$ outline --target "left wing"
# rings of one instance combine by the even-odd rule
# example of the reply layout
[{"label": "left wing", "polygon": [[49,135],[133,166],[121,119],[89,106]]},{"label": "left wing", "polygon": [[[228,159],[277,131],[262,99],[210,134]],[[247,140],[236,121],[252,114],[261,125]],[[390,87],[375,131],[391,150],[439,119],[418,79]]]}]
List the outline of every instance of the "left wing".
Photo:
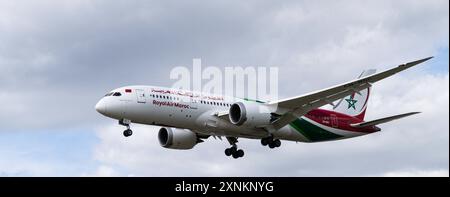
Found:
[{"label": "left wing", "polygon": [[343,98],[354,93],[365,89],[371,86],[371,84],[391,76],[397,73],[429,60],[434,57],[430,57],[400,65],[391,69],[347,82],[342,84],[296,97],[290,98],[268,103],[267,105],[274,107],[277,113],[282,115],[279,119],[272,123],[272,129],[276,130],[288,124],[300,116],[305,115],[309,111],[327,104],[332,104],[333,101]]}]

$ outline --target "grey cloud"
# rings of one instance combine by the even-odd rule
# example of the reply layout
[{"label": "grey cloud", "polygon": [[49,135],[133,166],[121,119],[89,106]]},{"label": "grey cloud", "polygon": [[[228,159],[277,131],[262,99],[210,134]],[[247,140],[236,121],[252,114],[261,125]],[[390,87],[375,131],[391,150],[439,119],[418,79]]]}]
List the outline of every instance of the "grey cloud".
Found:
[{"label": "grey cloud", "polygon": [[[97,114],[93,109],[95,102],[107,91],[116,87],[132,84],[170,85],[169,70],[176,66],[190,66],[193,58],[202,57],[204,66],[278,66],[280,70],[280,97],[292,96],[336,84],[357,76],[361,70],[371,67],[379,69],[434,54],[441,48],[448,48],[448,1],[351,1],[286,1],[280,2],[258,1],[194,1],[189,3],[182,1],[0,1],[0,103],[4,104],[0,113],[1,131],[78,127],[91,127],[113,122]],[[382,133],[393,137],[388,139],[377,135],[353,140],[312,145],[287,143],[282,149],[270,152],[261,148],[257,142],[248,141],[249,158],[227,165],[219,165],[229,162],[228,158],[217,157],[226,145],[209,142],[201,145],[193,152],[171,152],[159,162],[148,159],[141,160],[146,155],[158,155],[167,151],[159,148],[153,136],[144,136],[147,141],[134,146],[139,134],[129,144],[123,145],[126,151],[132,146],[134,154],[108,149],[109,138],[103,136],[95,154],[97,159],[106,165],[126,167],[126,171],[138,175],[158,175],[177,174],[196,175],[199,171],[187,172],[190,166],[201,166],[207,169],[204,175],[223,175],[223,171],[236,175],[265,175],[261,170],[267,171],[267,175],[293,175],[288,169],[294,171],[296,175],[342,175],[346,173],[353,175],[382,174],[388,171],[408,170],[415,167],[425,170],[448,169],[448,131],[448,124],[442,122],[425,128],[421,125],[415,125],[413,129],[403,122],[397,127],[389,127],[385,130],[404,131],[403,136],[409,131],[420,137],[420,129],[430,130],[436,135],[428,141],[415,143],[429,143],[435,145],[420,149],[408,150],[407,142],[396,143],[399,136],[390,132]],[[405,102],[401,92],[409,87],[398,87],[403,90],[388,89],[390,85],[377,84],[373,100],[374,110],[370,116],[379,117],[393,112],[394,104],[383,110],[379,102],[384,101],[380,95],[393,94],[401,98],[390,97],[396,105],[409,107],[396,109],[400,112],[412,110],[423,103]],[[144,167],[171,163],[173,156],[193,163],[186,166],[169,165],[160,174]],[[440,116],[448,116],[448,111],[429,107],[419,117],[430,121],[440,118],[426,112],[438,110]],[[414,78],[425,69],[418,66],[404,75]],[[97,173],[115,174],[109,167],[101,166]],[[397,159],[401,156],[418,165],[410,166]],[[427,159],[418,159],[411,154],[415,151],[420,155],[428,155]],[[363,166],[379,163],[368,172]],[[321,171],[316,169],[337,169],[345,171]],[[115,143],[122,144],[124,139],[118,136]],[[417,81],[402,81],[398,83],[413,84]],[[119,163],[126,158],[134,163]],[[278,163],[272,164],[272,158],[277,158]],[[431,154],[433,148],[441,151]],[[260,168],[254,169],[255,160]],[[384,165],[388,160],[392,167]],[[348,168],[352,164],[360,167]],[[172,171],[176,167],[183,171]],[[209,161],[204,158],[216,158]],[[388,149],[398,147],[393,151]]]}]

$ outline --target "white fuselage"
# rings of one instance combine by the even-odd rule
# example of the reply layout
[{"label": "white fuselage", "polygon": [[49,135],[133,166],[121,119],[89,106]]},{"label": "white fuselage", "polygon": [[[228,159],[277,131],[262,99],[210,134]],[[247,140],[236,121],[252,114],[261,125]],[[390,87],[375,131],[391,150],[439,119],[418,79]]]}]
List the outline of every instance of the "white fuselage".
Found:
[{"label": "white fuselage", "polygon": [[[250,138],[262,138],[271,135],[264,129],[246,126],[237,126],[219,116],[219,112],[227,112],[231,104],[237,101],[242,102],[255,102],[242,99],[225,97],[172,89],[152,86],[127,86],[113,90],[110,94],[116,93],[120,93],[120,96],[109,95],[101,99],[96,106],[97,111],[104,115],[118,120],[127,119],[134,123],[163,126],[187,129],[206,135],[239,137]],[[295,141],[309,141],[301,135],[288,126],[271,133],[277,138],[281,139]]]}]

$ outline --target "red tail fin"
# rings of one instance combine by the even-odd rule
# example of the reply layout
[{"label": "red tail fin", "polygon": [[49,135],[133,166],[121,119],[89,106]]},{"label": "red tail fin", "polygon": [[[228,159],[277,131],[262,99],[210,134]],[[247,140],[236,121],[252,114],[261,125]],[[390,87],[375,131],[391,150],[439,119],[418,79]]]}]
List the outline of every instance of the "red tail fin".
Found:
[{"label": "red tail fin", "polygon": [[[370,87],[366,89],[358,92],[354,92],[353,94],[346,97],[338,101],[338,102],[333,108],[334,111],[353,116],[361,120],[364,120],[371,88]],[[362,74],[357,78],[359,78],[371,75],[375,73],[376,71],[372,69],[371,70],[367,70],[362,72]]]}]

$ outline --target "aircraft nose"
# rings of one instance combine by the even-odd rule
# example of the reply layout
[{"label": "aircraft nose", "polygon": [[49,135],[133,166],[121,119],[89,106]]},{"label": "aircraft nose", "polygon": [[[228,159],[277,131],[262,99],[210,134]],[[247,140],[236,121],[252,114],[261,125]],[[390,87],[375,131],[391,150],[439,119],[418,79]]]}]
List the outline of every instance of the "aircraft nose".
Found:
[{"label": "aircraft nose", "polygon": [[106,104],[104,100],[105,99],[101,99],[96,105],[95,107],[96,111],[104,115],[106,114]]}]

